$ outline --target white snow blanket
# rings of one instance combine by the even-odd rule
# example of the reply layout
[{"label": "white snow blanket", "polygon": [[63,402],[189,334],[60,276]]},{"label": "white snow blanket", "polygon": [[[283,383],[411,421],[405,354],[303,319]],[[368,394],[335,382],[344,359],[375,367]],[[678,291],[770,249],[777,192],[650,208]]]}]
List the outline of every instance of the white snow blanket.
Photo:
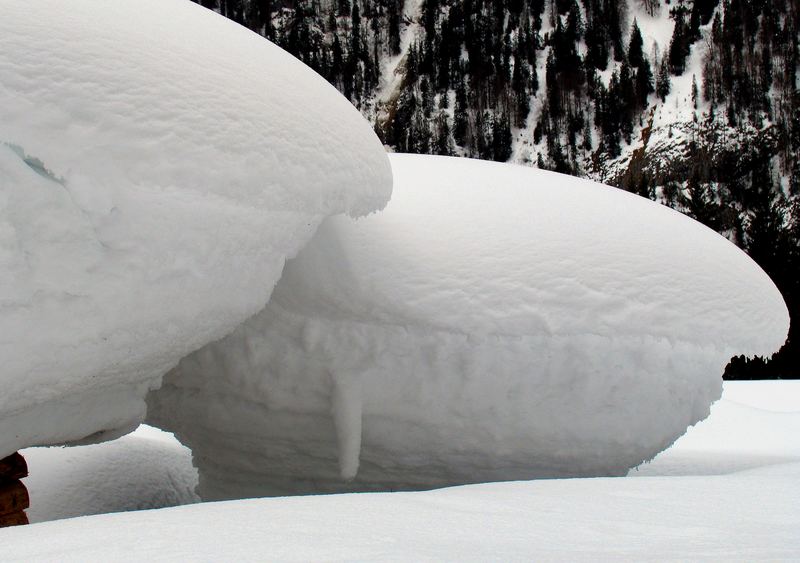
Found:
[{"label": "white snow blanket", "polygon": [[785,304],[771,280],[738,248],[706,227],[667,208],[622,191],[570,177],[515,166],[440,157],[391,155],[395,184],[393,199],[384,212],[357,221],[338,216],[326,221],[306,248],[288,264],[267,308],[223,340],[185,358],[150,398],[149,421],[172,431],[191,448],[200,473],[200,497],[217,498],[318,491],[412,489],[473,482],[563,476],[619,475],[664,449],[693,424],[707,416],[710,404],[720,397],[722,369],[733,354],[767,354],[777,350],[786,337],[789,319]]},{"label": "white snow blanket", "polygon": [[[800,550],[800,404],[800,381],[770,381],[766,382],[725,382],[722,399],[711,407],[712,414],[655,459],[626,478],[546,480],[466,486],[434,491],[410,493],[308,496],[197,504],[175,509],[98,516],[0,530],[1,557],[11,561],[264,561],[512,561],[776,561],[795,561]],[[31,491],[40,498],[62,494],[61,482],[40,482]],[[90,448],[49,449],[52,462],[75,451]],[[95,456],[114,447],[114,442],[90,447]],[[128,489],[118,494],[135,497],[139,491]],[[123,439],[128,446],[141,431]],[[119,506],[110,494],[108,507]],[[148,471],[162,473],[155,465]],[[102,464],[95,465],[99,478]]]},{"label": "white snow blanket", "polygon": [[321,77],[261,37],[187,0],[40,0],[0,0],[0,343],[0,457],[26,446],[108,438],[136,427],[145,414],[144,395],[182,356],[224,335],[265,305],[287,259],[302,247],[325,216],[345,212],[356,217],[384,206],[391,193],[391,171],[382,145],[358,112]]}]

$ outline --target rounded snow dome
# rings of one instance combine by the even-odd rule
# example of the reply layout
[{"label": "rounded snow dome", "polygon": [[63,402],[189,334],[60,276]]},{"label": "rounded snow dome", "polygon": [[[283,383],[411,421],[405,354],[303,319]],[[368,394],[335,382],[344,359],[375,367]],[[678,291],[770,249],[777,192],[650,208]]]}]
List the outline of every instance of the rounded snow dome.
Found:
[{"label": "rounded snow dome", "polygon": [[287,258],[296,255],[325,216],[344,212],[356,217],[383,207],[390,197],[392,179],[386,152],[366,121],[332,86],[291,56],[255,34],[187,0],[41,0],[4,2],[0,30],[0,359],[0,458],[21,447],[107,438],[134,428],[145,415],[144,395],[179,358],[228,332],[265,305]]},{"label": "rounded snow dome", "polygon": [[770,354],[782,344],[788,331],[788,313],[779,293],[767,275],[733,244],[704,226],[668,208],[623,191],[571,177],[515,166],[454,158],[390,155],[395,180],[394,197],[384,212],[357,221],[337,216],[326,221],[309,244],[288,264],[267,308],[228,337],[186,358],[165,379],[163,389],[150,395],[152,421],[174,432],[192,448],[200,473],[200,494],[209,498],[292,492],[420,488],[481,481],[573,476],[618,475],[654,456],[709,413],[709,405],[720,397],[722,370],[733,354]]}]

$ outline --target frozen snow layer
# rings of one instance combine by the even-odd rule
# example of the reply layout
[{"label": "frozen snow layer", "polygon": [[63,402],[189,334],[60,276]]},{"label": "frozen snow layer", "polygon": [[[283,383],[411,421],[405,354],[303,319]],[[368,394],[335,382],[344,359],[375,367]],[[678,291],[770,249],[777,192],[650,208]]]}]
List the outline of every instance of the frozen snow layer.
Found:
[{"label": "frozen snow layer", "polygon": [[739,249],[707,228],[667,208],[625,192],[570,177],[513,166],[448,158],[390,155],[396,183],[392,201],[384,212],[364,219],[330,218],[285,270],[267,308],[223,340],[186,357],[149,399],[149,420],[172,431],[193,450],[204,499],[296,492],[422,488],[469,482],[561,476],[616,475],[654,456],[709,413],[709,405],[720,397],[722,369],[733,354],[771,353],[782,344],[788,329],[788,314],[780,294],[766,275]]},{"label": "frozen snow layer", "polygon": [[[260,561],[267,553],[275,561],[459,561],[754,560],[796,560],[800,547],[800,488],[800,385],[783,381],[745,383],[725,382],[721,401],[713,405],[711,415],[650,464],[648,477],[552,480],[467,486],[431,492],[310,496],[199,504],[173,509],[90,517],[0,530],[0,559],[32,561],[219,560]],[[734,465],[725,466],[722,476],[708,470],[717,461],[721,438]],[[741,397],[756,394],[758,409],[738,404]],[[93,447],[93,453],[108,449],[113,443]],[[671,458],[681,463],[660,463]]]},{"label": "frozen snow layer", "polygon": [[274,45],[241,27],[186,0],[76,0],[72,2],[0,0],[0,269],[0,457],[22,447],[111,437],[134,428],[145,414],[144,395],[182,356],[228,333],[265,304],[286,260],[303,246],[324,216],[345,212],[357,217],[383,206],[391,193],[391,170],[381,144],[357,111],[320,77]]}]

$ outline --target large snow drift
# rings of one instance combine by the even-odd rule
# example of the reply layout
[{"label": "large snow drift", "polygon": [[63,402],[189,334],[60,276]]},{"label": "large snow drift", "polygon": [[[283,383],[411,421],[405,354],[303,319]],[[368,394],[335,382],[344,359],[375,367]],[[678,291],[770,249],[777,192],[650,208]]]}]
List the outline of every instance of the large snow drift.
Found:
[{"label": "large snow drift", "polygon": [[226,334],[265,305],[287,258],[297,253],[325,216],[345,212],[357,217],[384,206],[391,192],[391,172],[383,148],[360,114],[319,76],[268,41],[187,0],[40,0],[0,0],[0,226],[0,457],[25,446],[107,438],[135,427],[145,414],[144,395],[182,356]]},{"label": "large snow drift", "polygon": [[341,216],[326,220],[310,243],[288,264],[267,308],[226,338],[186,358],[165,379],[164,388],[150,395],[149,420],[170,430],[192,448],[204,499],[291,492],[401,489],[548,476],[619,475],[667,447],[691,425],[707,416],[710,404],[721,396],[721,371],[732,354],[767,354],[779,348],[788,330],[788,315],[783,300],[769,278],[738,248],[695,221],[637,196],[580,179],[508,165],[435,157],[391,155],[395,184],[393,200],[383,213],[355,221]]}]

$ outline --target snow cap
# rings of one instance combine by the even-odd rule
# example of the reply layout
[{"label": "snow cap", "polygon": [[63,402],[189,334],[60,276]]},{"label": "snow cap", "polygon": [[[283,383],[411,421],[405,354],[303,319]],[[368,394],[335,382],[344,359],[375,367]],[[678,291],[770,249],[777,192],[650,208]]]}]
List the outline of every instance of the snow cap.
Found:
[{"label": "snow cap", "polygon": [[324,224],[311,244],[288,266],[272,302],[313,317],[342,318],[380,325],[388,324],[496,336],[564,336],[590,334],[610,338],[647,336],[724,348],[728,354],[765,355],[775,352],[785,340],[789,320],[785,302],[769,277],[743,251],[707,227],[671,209],[622,190],[565,175],[523,167],[474,160],[394,154],[390,156],[397,189],[391,203],[382,214],[359,221],[333,217]]},{"label": "snow cap", "polygon": [[384,148],[360,113],[320,76],[265,39],[212,12],[186,0],[45,0],[34,2],[5,0],[0,25],[0,359],[0,457],[22,447],[110,437],[136,426],[144,415],[143,396],[180,357],[226,334],[265,304],[287,258],[297,253],[325,216],[344,212],[358,217],[383,207],[391,196],[391,172]]},{"label": "snow cap", "polygon": [[738,248],[708,228],[668,208],[623,191],[572,177],[511,165],[441,157],[390,155],[395,181],[393,200],[382,213],[358,220],[335,216],[325,221],[312,240],[287,266],[266,308],[227,337],[182,360],[150,398],[150,420],[172,431],[193,450],[201,475],[201,496],[216,498],[297,492],[423,488],[481,481],[622,474],[667,447],[691,425],[708,416],[710,404],[721,396],[721,372],[733,354],[768,354],[778,349],[787,335],[789,317],[782,297],[767,275]]}]

